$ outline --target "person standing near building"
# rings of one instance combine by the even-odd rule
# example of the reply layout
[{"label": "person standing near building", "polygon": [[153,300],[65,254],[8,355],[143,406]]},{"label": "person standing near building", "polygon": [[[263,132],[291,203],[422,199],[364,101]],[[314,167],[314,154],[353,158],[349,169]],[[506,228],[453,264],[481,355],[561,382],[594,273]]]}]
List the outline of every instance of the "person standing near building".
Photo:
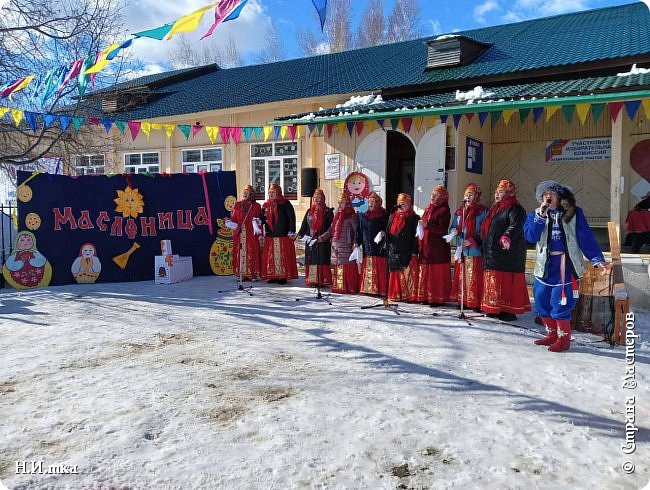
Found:
[{"label": "person standing near building", "polygon": [[331,240],[331,258],[333,282],[332,287],[332,292],[354,294],[359,293],[359,275],[357,262],[350,259],[354,246],[359,223],[357,214],[352,206],[350,198],[344,193],[340,193],[338,199],[338,207],[329,230],[318,238],[319,242]]},{"label": "person standing near building", "polygon": [[515,184],[508,180],[500,180],[495,191],[495,201],[489,210],[481,226],[481,235],[484,260],[484,282],[481,309],[491,317],[497,317],[504,321],[516,321],[516,315],[531,310],[525,277],[526,245],[523,229],[526,218],[526,212],[517,199]]},{"label": "person standing near building", "polygon": [[356,238],[356,245],[361,248],[363,254],[360,279],[360,292],[364,294],[386,296],[388,279],[385,242],[386,228],[388,220],[388,213],[382,206],[382,199],[377,193],[373,192],[368,195],[368,210],[359,215],[359,226]]},{"label": "person standing near building", "polygon": [[536,189],[536,197],[541,206],[528,214],[524,227],[525,237],[530,242],[536,243],[536,256],[533,291],[536,310],[546,328],[547,334],[544,338],[536,340],[535,344],[548,346],[549,351],[560,352],[570,349],[571,329],[571,317],[578,295],[578,283],[584,272],[584,255],[604,276],[608,271],[603,254],[588,224],[582,209],[576,206],[574,194],[570,188],[552,180],[540,182]]},{"label": "person standing near building", "polygon": [[311,206],[305,214],[298,235],[305,243],[305,283],[309,286],[332,286],[332,277],[330,263],[331,245],[329,240],[319,242],[318,238],[330,228],[333,218],[333,209],[326,206],[325,195],[322,189],[316,189],[313,194]]},{"label": "person standing near building", "polygon": [[462,256],[457,251],[455,259],[454,276],[450,298],[453,301],[461,302],[461,284],[462,286],[462,299],[464,307],[480,311],[483,288],[483,259],[481,245],[480,231],[481,225],[487,213],[487,208],[480,202],[481,190],[475,183],[470,183],[465,189],[463,202],[460,207],[456,210],[451,227],[450,240],[454,240],[456,247],[462,249]]},{"label": "person standing near building", "polygon": [[261,256],[259,238],[262,230],[253,223],[261,217],[261,205],[255,201],[255,191],[251,185],[247,185],[242,191],[242,199],[236,203],[231,213],[230,222],[235,225],[226,225],[233,230],[233,269],[236,276],[240,276],[240,268],[243,264],[241,275],[243,280],[259,279],[261,275]]},{"label": "person standing near building", "polygon": [[391,214],[388,222],[386,236],[388,251],[389,282],[388,287],[388,299],[392,301],[413,301],[418,273],[417,266],[418,240],[416,236],[417,225],[420,218],[412,209],[412,197],[405,193],[399,193],[395,209]]},{"label": "person standing near building", "polygon": [[432,190],[430,202],[425,209],[420,222],[423,229],[423,236],[418,241],[419,250],[418,259],[418,279],[416,283],[415,301],[425,303],[431,306],[442,306],[449,299],[451,287],[450,246],[443,238],[448,232],[451,216],[448,200],[448,192],[442,185],[438,185]]},{"label": "person standing near building", "polygon": [[296,221],[293,206],[282,194],[282,188],[274,182],[268,189],[269,197],[262,207],[261,221],[264,225],[265,231],[262,261],[262,268],[261,277],[271,283],[287,284],[287,280],[297,279],[298,275],[294,242]]}]

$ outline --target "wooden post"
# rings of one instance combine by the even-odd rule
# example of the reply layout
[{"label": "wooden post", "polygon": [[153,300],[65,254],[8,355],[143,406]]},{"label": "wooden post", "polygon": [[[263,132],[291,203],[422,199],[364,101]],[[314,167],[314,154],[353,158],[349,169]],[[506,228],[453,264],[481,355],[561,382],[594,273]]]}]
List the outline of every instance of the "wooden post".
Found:
[{"label": "wooden post", "polygon": [[612,265],[612,290],[610,293],[614,298],[614,328],[611,341],[619,345],[625,344],[626,328],[626,315],[629,311],[629,300],[624,281],[620,252],[619,235],[619,228],[616,222],[609,221],[608,226]]}]

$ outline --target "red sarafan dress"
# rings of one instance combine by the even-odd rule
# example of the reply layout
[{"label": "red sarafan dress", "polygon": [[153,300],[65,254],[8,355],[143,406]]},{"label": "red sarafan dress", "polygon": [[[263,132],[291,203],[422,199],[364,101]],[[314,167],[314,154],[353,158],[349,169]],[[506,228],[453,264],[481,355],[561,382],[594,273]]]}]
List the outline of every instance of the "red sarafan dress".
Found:
[{"label": "red sarafan dress", "polygon": [[418,276],[414,296],[415,301],[430,304],[442,304],[449,300],[451,287],[451,262],[450,246],[443,238],[447,233],[451,217],[450,210],[446,200],[440,204],[429,204],[425,210],[422,217],[424,232],[423,238],[418,240],[419,249],[418,258]]},{"label": "red sarafan dress", "polygon": [[262,257],[262,266],[261,277],[265,280],[289,280],[298,278],[294,240],[288,235],[295,233],[296,222],[294,209],[290,202],[280,195],[275,199],[268,199],[264,204],[262,211],[261,219],[265,226],[265,236]]},{"label": "red sarafan dress", "polygon": [[392,301],[413,301],[418,273],[417,255],[418,249],[418,241],[415,235],[419,216],[410,209],[406,212],[398,211],[391,214],[388,223],[386,237],[388,248],[388,266],[389,270],[388,299]]},{"label": "red sarafan dress", "polygon": [[243,271],[242,275],[243,279],[259,279],[261,276],[261,250],[258,235],[255,235],[252,222],[254,218],[260,218],[261,214],[261,207],[259,203],[246,199],[236,203],[231,214],[231,221],[237,224],[237,228],[233,230],[233,266],[234,274],[239,276],[240,272],[240,264],[243,264]]},{"label": "red sarafan dress", "polygon": [[352,207],[348,198],[348,203],[343,211],[338,210],[334,216],[332,223],[328,232],[320,237],[324,240],[331,239],[332,290],[333,293],[356,294],[359,292],[359,276],[358,265],[356,261],[350,261],[349,258],[353,250],[356,238],[359,222],[357,214]]}]

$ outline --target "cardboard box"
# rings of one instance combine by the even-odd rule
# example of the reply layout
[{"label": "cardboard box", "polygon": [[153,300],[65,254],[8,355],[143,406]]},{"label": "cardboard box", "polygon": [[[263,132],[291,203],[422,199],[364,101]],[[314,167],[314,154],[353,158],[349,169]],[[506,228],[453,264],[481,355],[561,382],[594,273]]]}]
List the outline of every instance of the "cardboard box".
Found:
[{"label": "cardboard box", "polygon": [[172,284],[188,280],[193,277],[193,272],[192,257],[181,257],[177,255],[169,255],[167,256],[155,256],[154,278],[156,284]]},{"label": "cardboard box", "polygon": [[172,255],[172,251],[171,240],[162,240],[160,241],[161,249],[161,255],[163,256]]}]

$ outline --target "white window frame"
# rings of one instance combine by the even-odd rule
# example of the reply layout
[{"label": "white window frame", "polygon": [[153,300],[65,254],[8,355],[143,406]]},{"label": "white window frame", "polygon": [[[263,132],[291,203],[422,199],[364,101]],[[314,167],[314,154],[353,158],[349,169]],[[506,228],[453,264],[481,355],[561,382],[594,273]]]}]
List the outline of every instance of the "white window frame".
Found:
[{"label": "white window frame", "polygon": [[[280,160],[280,184],[283,190],[283,194],[294,203],[298,201],[299,197],[298,188],[300,184],[300,175],[299,171],[301,166],[300,151],[300,147],[297,141],[276,141],[272,142],[261,142],[250,144],[250,172],[253,187],[256,188],[257,200],[268,199],[268,188],[270,184],[269,167],[269,162]],[[271,145],[271,155],[253,155],[253,148],[260,145]],[[256,175],[254,163],[264,159],[264,183],[256,181],[262,176]],[[289,177],[295,177],[294,181],[294,185],[289,185],[285,180],[285,170],[289,172]],[[294,146],[295,152],[283,153],[284,145]],[[289,160],[295,159],[295,176],[292,168],[287,168],[286,164],[290,164]],[[262,183],[264,186],[264,192],[259,191]],[[277,145],[281,145],[280,149]]]},{"label": "white window frame", "polygon": [[[79,154],[74,156],[74,161],[75,173],[77,176],[84,175],[101,175],[105,174],[105,154]],[[101,157],[102,161],[101,165],[96,163],[92,164],[94,158],[98,158],[96,157]],[[83,160],[81,163],[79,162],[84,159],[87,159],[87,164],[83,164]]]},{"label": "white window frame", "polygon": [[[135,174],[148,173],[160,173],[161,159],[160,152],[156,151],[146,152],[134,152],[124,153],[124,169],[126,173]],[[158,162],[157,164],[146,163],[142,163],[144,155],[156,155]],[[140,163],[138,164],[127,163],[127,158],[133,155],[140,155]],[[156,166],[156,171],[151,169]]]},{"label": "white window frame", "polygon": [[[215,147],[197,148],[183,148],[181,151],[181,171],[184,173],[195,173],[201,171],[215,172],[223,169],[223,159],[224,149],[220,145]],[[185,158],[186,152],[190,151],[200,151],[200,162],[190,162],[186,163]],[[204,152],[214,150],[219,150],[221,154],[221,160],[206,160],[204,157]]]}]

